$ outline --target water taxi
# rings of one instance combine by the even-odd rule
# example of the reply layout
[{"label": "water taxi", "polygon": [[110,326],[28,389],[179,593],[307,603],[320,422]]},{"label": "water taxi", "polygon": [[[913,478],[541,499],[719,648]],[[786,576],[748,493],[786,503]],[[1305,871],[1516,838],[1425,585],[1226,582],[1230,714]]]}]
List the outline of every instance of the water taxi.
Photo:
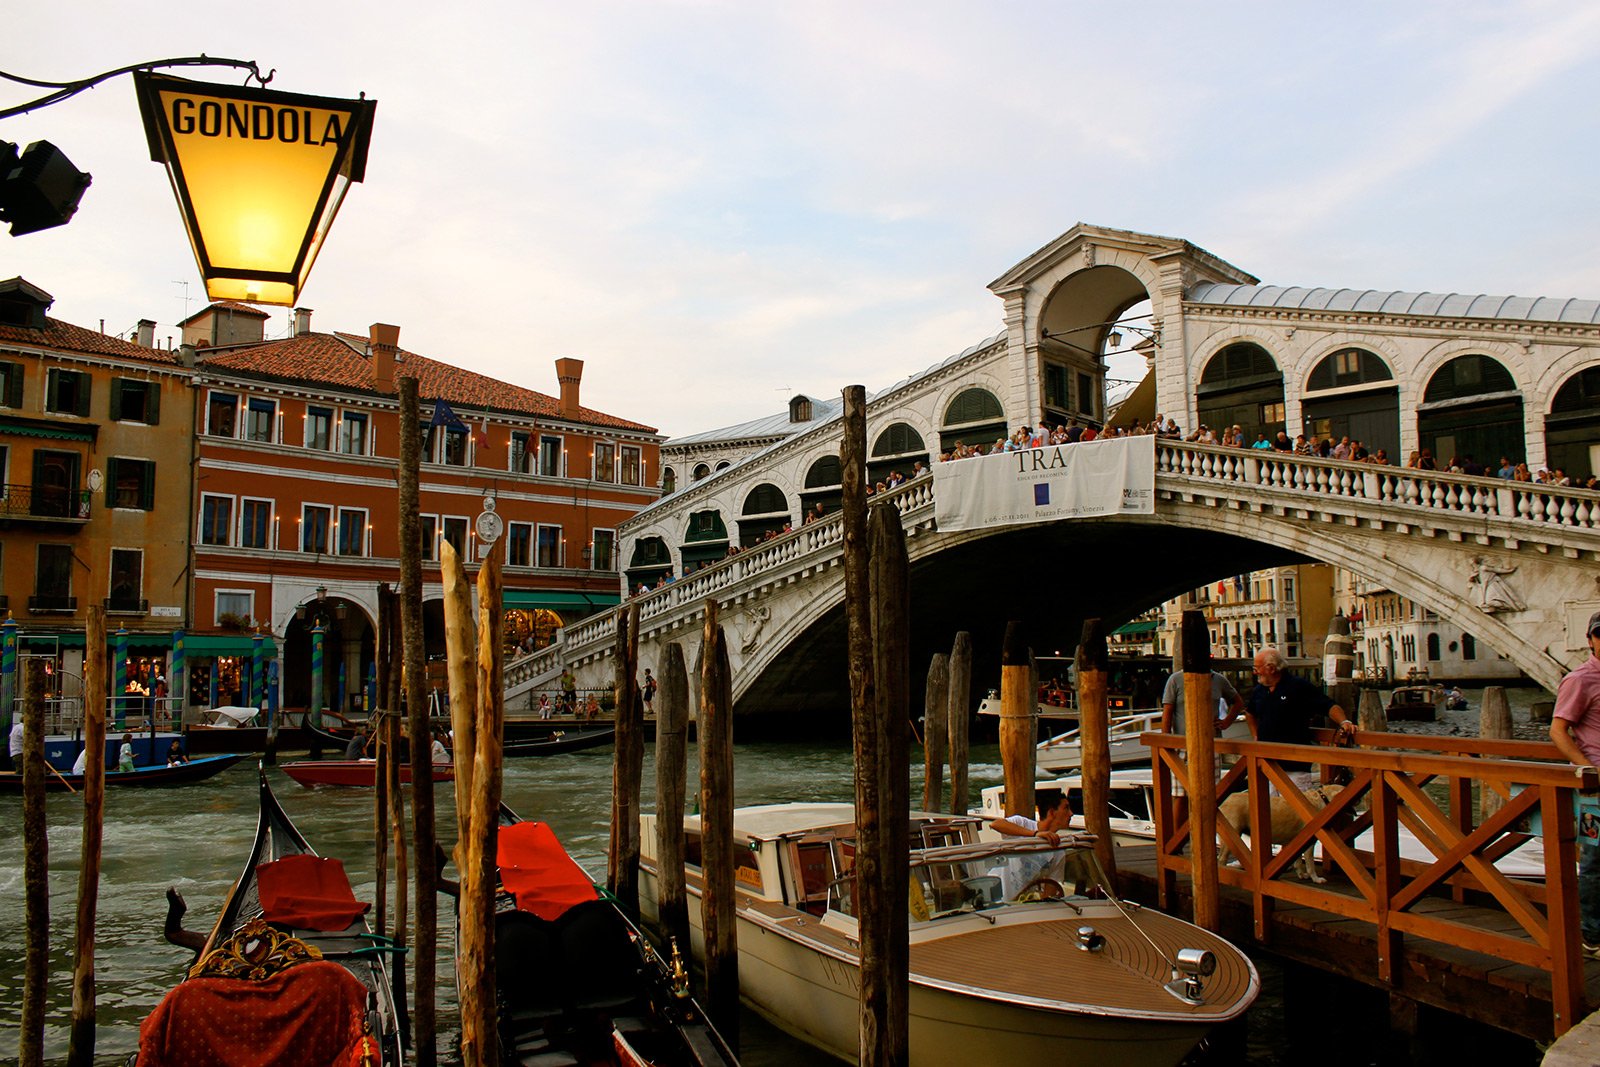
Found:
[{"label": "water taxi", "polygon": [[[1108,1063],[1154,1067],[1176,1065],[1211,1027],[1242,1015],[1259,993],[1259,977],[1247,957],[1224,939],[1180,920],[1121,901],[1103,876],[1088,839],[1072,834],[1059,848],[1031,838],[982,843],[977,816],[911,813],[909,1059],[920,1067],[981,1064],[1052,1067]],[[734,813],[740,996],[781,1029],[844,1061],[857,1061],[860,940],[853,879],[856,839],[853,804],[801,803],[741,808]],[[700,818],[685,820],[689,908],[695,954],[704,956],[700,915]],[[655,817],[646,815],[642,829],[641,911],[653,921],[656,913]]]}]

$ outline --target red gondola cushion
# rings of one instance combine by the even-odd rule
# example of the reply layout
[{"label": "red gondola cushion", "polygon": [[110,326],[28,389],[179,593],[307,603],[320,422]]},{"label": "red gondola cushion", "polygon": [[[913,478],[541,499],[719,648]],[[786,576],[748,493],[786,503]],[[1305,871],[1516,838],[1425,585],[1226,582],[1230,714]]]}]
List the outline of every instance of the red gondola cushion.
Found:
[{"label": "red gondola cushion", "polygon": [[140,1067],[264,1067],[277,1064],[352,1066],[379,1062],[379,1046],[374,1036],[363,1032],[367,988],[345,968],[326,960],[299,964],[262,981],[233,978],[192,978],[174,987],[141,1026],[137,1061]]},{"label": "red gondola cushion", "polygon": [[293,928],[326,931],[344,931],[368,911],[370,904],[359,902],[354,896],[340,860],[307,855],[295,855],[257,866],[256,872],[258,893],[265,918],[270,922]]},{"label": "red gondola cushion", "polygon": [[599,895],[591,879],[565,851],[548,824],[536,821],[526,821],[500,827],[497,840],[497,858],[503,887],[515,896],[518,909],[552,921],[576,904],[597,899]]}]

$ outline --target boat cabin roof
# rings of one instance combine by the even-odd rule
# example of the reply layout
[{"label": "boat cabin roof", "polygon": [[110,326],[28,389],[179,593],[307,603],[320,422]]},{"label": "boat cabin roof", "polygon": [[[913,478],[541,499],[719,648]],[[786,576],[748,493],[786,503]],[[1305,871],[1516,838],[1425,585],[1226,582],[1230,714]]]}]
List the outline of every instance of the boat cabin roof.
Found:
[{"label": "boat cabin roof", "polygon": [[[854,804],[848,803],[800,802],[737,808],[734,813],[734,826],[736,835],[751,841],[768,841],[842,828],[853,828],[855,824]],[[979,823],[982,819],[943,813],[911,812],[912,821],[966,822]],[[685,821],[686,830],[697,831],[701,829],[701,816],[690,816]]]}]

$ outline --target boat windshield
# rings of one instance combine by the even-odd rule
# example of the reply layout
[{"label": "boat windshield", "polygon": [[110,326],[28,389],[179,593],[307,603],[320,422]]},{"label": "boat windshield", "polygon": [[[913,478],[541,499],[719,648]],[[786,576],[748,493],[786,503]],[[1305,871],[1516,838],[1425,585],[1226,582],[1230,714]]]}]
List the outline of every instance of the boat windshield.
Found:
[{"label": "boat windshield", "polygon": [[[1074,838],[1058,848],[1039,841],[977,843],[913,850],[910,859],[909,911],[913,920],[920,921],[1014,904],[1056,900],[1112,898],[1108,881],[1093,852],[1092,842]],[[854,870],[834,881],[829,888],[829,909],[848,915],[856,916]]]}]

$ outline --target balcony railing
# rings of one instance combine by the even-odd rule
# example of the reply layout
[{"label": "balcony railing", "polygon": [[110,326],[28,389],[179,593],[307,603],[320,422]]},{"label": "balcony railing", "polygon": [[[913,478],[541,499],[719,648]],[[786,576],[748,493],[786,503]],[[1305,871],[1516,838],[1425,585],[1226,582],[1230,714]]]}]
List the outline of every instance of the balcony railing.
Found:
[{"label": "balcony railing", "polygon": [[30,612],[38,613],[49,612],[75,612],[77,608],[77,598],[73,596],[43,595],[34,595],[29,597],[28,606]]},{"label": "balcony railing", "polygon": [[134,614],[143,615],[148,614],[148,601],[143,599],[109,597],[104,600],[104,610],[109,614]]},{"label": "balcony railing", "polygon": [[51,487],[7,483],[0,494],[0,519],[19,519],[87,521],[90,511],[90,492]]}]

